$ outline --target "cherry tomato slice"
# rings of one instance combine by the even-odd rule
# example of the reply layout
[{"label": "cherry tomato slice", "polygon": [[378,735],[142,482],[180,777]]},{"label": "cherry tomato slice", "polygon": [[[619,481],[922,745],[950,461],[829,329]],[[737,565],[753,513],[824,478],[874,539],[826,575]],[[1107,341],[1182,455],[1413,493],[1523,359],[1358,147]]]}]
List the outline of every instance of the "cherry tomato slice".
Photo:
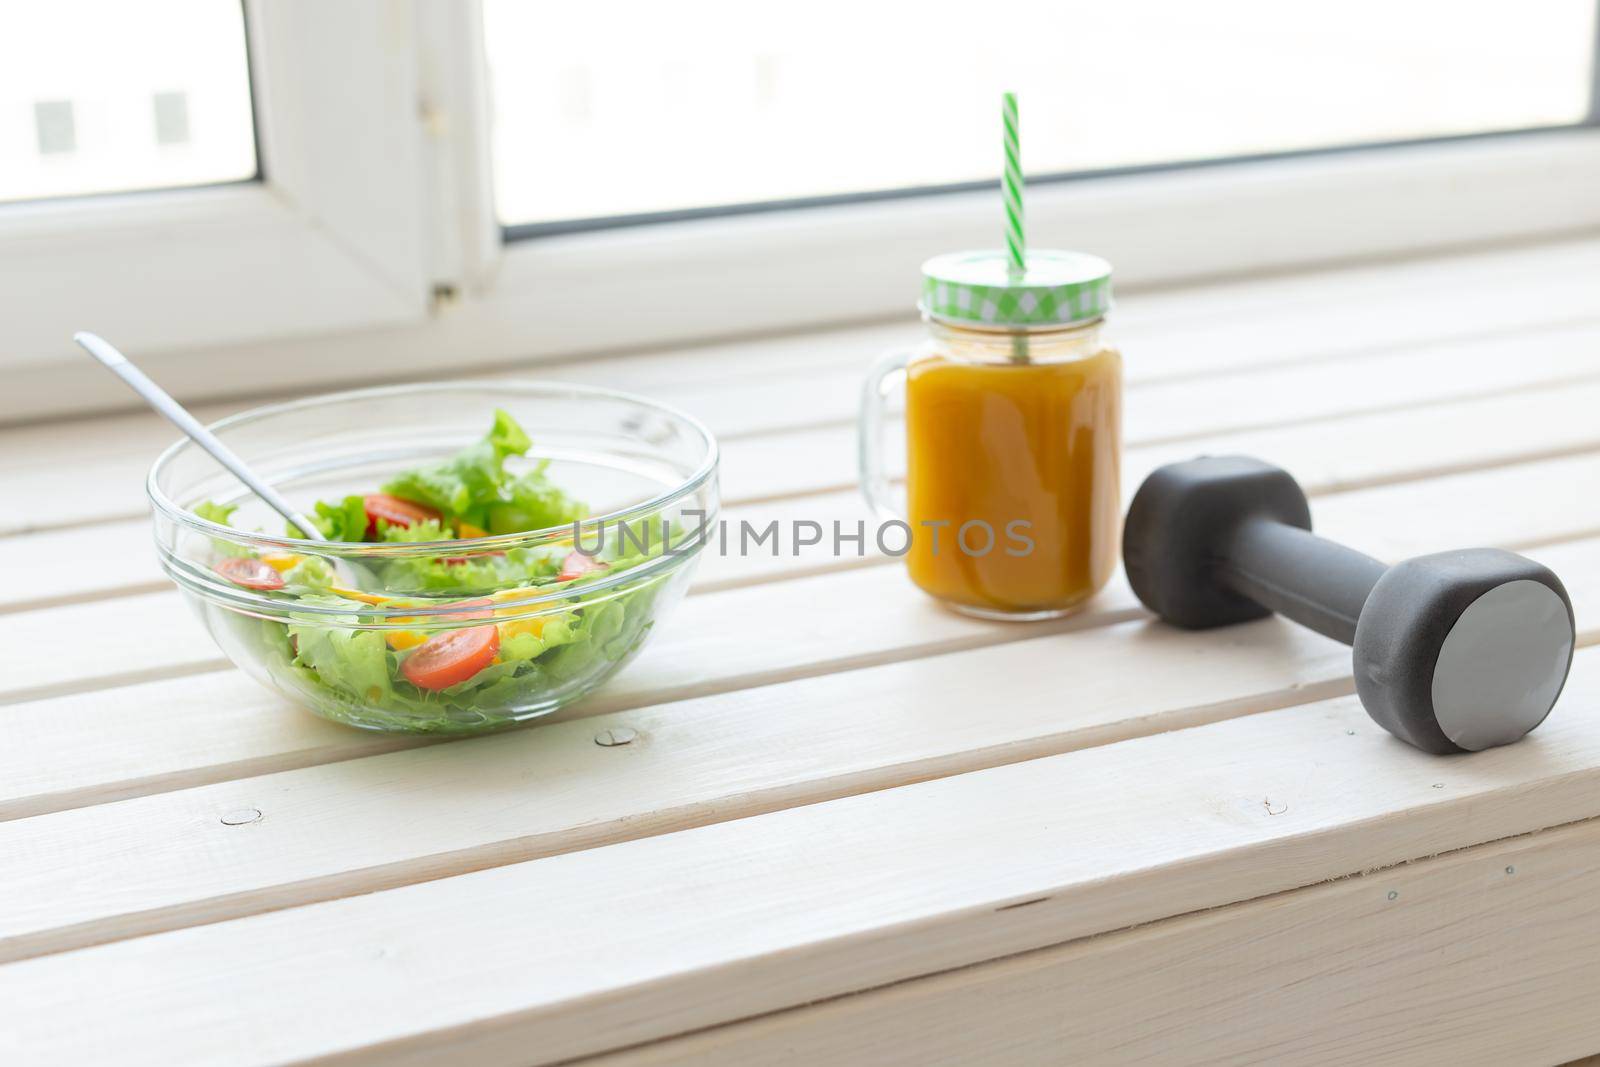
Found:
[{"label": "cherry tomato slice", "polygon": [[408,655],[401,666],[401,674],[418,688],[437,691],[464,682],[491,664],[499,649],[499,632],[497,626],[489,625],[456,630],[433,636]]},{"label": "cherry tomato slice", "polygon": [[606,568],[607,564],[582,553],[574,549],[563,560],[557,581],[568,581],[573,580],[585,574]]},{"label": "cherry tomato slice", "polygon": [[367,537],[376,536],[379,519],[391,525],[407,528],[418,522],[441,520],[441,513],[424,505],[386,494],[368,494],[363,499],[368,521]]},{"label": "cherry tomato slice", "polygon": [[214,566],[214,571],[234,584],[252,590],[274,590],[283,588],[285,584],[284,576],[264,560],[248,557],[228,557]]}]

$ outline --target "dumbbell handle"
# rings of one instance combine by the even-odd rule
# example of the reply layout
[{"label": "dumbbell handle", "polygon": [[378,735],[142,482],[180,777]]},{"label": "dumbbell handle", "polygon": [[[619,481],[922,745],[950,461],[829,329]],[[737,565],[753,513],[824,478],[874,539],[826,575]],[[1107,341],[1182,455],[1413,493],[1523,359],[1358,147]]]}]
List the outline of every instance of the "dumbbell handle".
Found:
[{"label": "dumbbell handle", "polygon": [[1354,643],[1357,619],[1373,587],[1388,568],[1382,561],[1317,536],[1307,530],[1268,518],[1254,517],[1242,522],[1228,541],[1223,554],[1220,576],[1229,589],[1256,603],[1320,633],[1348,645]]}]

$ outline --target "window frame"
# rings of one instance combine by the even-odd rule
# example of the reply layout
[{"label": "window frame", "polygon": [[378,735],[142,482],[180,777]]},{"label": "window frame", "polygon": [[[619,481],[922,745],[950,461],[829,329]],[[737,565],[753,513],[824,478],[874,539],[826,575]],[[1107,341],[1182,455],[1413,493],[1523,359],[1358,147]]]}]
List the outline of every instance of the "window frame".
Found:
[{"label": "window frame", "polygon": [[[169,351],[299,333],[370,328],[422,320],[427,313],[428,212],[425,201],[424,132],[415,120],[419,58],[390,5],[307,5],[246,3],[245,12],[258,160],[258,180],[197,187],[79,196],[0,206],[0,287],[28,296],[16,314],[8,314],[0,365],[24,365],[69,357],[73,330],[99,330],[132,350]],[[370,188],[366,175],[385,175],[384,188]]]},{"label": "window frame", "polygon": [[[12,205],[0,211],[0,286],[28,297],[10,313],[0,355],[12,387],[0,393],[0,419],[34,418],[128,403],[115,382],[88,370],[67,341],[73,329],[93,329],[115,339],[180,396],[244,395],[447,373],[519,362],[912,315],[917,263],[938,251],[993,244],[998,210],[992,190],[934,190],[912,197],[864,196],[791,210],[729,213],[507,241],[493,210],[488,83],[478,0],[393,0],[381,5],[246,4],[262,178],[256,183]],[[1124,291],[1331,263],[1572,235],[1600,227],[1600,72],[1587,126],[1079,176],[1029,186],[1030,233],[1107,254]]]}]

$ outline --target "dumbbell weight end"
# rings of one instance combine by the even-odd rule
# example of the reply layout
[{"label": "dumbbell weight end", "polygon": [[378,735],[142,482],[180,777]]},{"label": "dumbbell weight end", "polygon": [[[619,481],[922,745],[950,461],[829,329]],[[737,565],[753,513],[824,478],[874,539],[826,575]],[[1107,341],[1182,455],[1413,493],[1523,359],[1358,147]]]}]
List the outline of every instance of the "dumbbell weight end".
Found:
[{"label": "dumbbell weight end", "polygon": [[1351,646],[1356,689],[1370,716],[1391,733],[1434,754],[1474,751],[1516,741],[1544,720],[1564,685],[1576,639],[1570,600],[1558,577],[1535,561],[1496,549],[1473,549],[1419,557],[1393,567],[1311,534],[1309,508],[1301,489],[1286,472],[1247,457],[1207,457],[1160,468],[1148,477],[1131,503],[1124,531],[1124,562],[1130,583],[1142,602],[1170,623],[1197,630],[1279,613]]}]

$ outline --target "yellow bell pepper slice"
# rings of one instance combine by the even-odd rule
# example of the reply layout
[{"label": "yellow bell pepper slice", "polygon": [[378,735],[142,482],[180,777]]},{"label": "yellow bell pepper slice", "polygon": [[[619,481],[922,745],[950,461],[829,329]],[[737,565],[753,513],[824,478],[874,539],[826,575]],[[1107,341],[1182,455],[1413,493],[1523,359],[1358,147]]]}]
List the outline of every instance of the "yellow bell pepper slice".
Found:
[{"label": "yellow bell pepper slice", "polygon": [[397,651],[409,650],[423,644],[428,639],[425,634],[415,631],[404,630],[402,631],[389,631],[385,633],[385,639],[389,647]]},{"label": "yellow bell pepper slice", "polygon": [[341,586],[333,585],[329,587],[329,591],[339,596],[376,606],[389,602],[392,598],[382,595],[369,593]]},{"label": "yellow bell pepper slice", "polygon": [[497,624],[503,641],[525,634],[529,634],[537,638],[542,637],[542,633],[548,619],[544,617],[534,617]]}]

